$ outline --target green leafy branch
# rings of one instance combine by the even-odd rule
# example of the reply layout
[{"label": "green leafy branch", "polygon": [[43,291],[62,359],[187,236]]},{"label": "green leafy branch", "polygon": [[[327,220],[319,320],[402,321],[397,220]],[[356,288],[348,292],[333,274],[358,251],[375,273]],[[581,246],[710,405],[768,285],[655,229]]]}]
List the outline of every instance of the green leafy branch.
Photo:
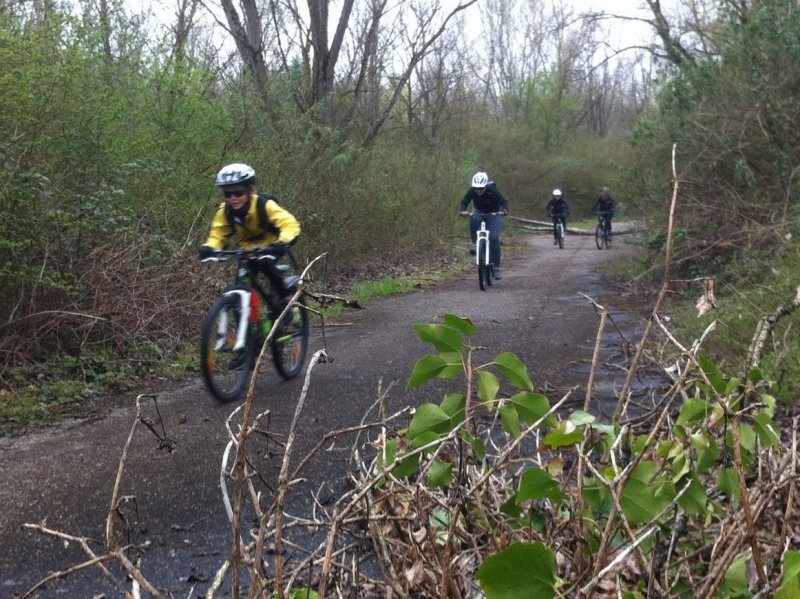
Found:
[{"label": "green leafy branch", "polygon": [[[425,403],[417,408],[407,428],[385,440],[371,476],[380,478],[373,495],[387,524],[380,533],[386,572],[415,572],[412,585],[398,573],[391,587],[421,592],[427,579],[444,597],[467,594],[476,573],[481,587],[488,597],[602,596],[613,589],[651,588],[665,596],[691,596],[692,589],[704,588],[704,596],[747,596],[747,580],[740,575],[749,558],[765,579],[778,580],[783,560],[793,559],[792,552],[777,551],[762,532],[781,524],[769,520],[769,508],[781,499],[791,499],[790,482],[797,454],[781,453],[781,431],[774,419],[775,400],[765,393],[753,394],[760,372],[752,368],[747,381],[725,376],[717,366],[702,356],[688,355],[682,374],[656,407],[657,413],[625,422],[605,423],[581,409],[562,419],[556,415],[567,396],[554,406],[536,390],[525,366],[514,353],[502,353],[492,360],[479,363],[474,354],[485,349],[471,343],[476,329],[470,321],[448,313],[441,324],[414,324],[420,338],[436,350],[417,360],[407,387],[419,387],[435,379],[462,379],[464,393],[448,393],[439,404]],[[473,415],[480,408],[495,416],[499,431],[491,424],[479,431]],[[785,519],[777,538],[790,536]],[[796,583],[790,572],[782,589]],[[778,469],[764,469],[766,463],[778,463]],[[513,393],[502,393],[505,384]]]}]

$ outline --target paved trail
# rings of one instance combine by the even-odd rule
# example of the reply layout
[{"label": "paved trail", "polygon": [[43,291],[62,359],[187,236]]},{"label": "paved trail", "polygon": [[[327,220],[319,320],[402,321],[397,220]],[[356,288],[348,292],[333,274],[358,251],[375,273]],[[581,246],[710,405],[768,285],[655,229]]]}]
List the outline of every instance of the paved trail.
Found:
[{"label": "paved trail", "polygon": [[[339,317],[347,325],[326,329],[327,349],[334,362],[317,366],[300,428],[298,455],[303,455],[325,432],[356,424],[382,388],[397,380],[389,393],[389,408],[440,400],[447,382],[433,384],[410,394],[403,389],[416,360],[429,351],[410,326],[416,322],[434,322],[447,312],[470,318],[477,326],[476,343],[487,347],[487,359],[503,351],[515,351],[528,366],[535,384],[557,399],[571,386],[585,384],[599,319],[583,294],[604,298],[614,311],[610,284],[597,270],[626,250],[619,241],[610,251],[597,251],[591,237],[568,237],[564,251],[553,246],[550,236],[522,238],[528,248],[519,252],[506,251],[503,279],[487,292],[480,292],[473,272],[417,292],[371,302],[365,309]],[[133,420],[133,405],[127,405],[99,421],[66,423],[42,432],[0,441],[0,597],[18,597],[51,571],[63,569],[86,559],[80,548],[20,529],[21,524],[45,521],[48,527],[88,538],[101,553],[105,522],[121,451]],[[232,407],[215,405],[197,380],[159,395],[159,404],[168,435],[178,443],[173,454],[157,450],[152,436],[142,430],[131,446],[123,493],[134,496],[142,531],[131,542],[150,542],[142,568],[148,578],[161,588],[185,598],[193,584],[202,595],[230,546],[230,534],[219,490],[220,461],[227,439],[223,424]],[[257,409],[272,409],[270,428],[282,433],[287,430],[303,381],[280,382],[270,365],[260,381]],[[336,446],[311,465],[307,487],[319,491],[322,501],[342,489],[348,448]],[[119,595],[95,569],[46,586],[36,597],[92,597],[104,591],[109,598]],[[598,380],[598,390],[611,389],[622,371],[608,371]],[[291,511],[301,513],[310,502],[306,495],[295,498]],[[607,356],[617,352],[618,338],[610,333],[605,342]],[[630,317],[616,310],[613,317],[623,326],[634,326]],[[599,402],[592,409],[609,413],[609,404]],[[315,334],[311,350],[321,347],[322,339]],[[583,390],[577,391],[576,404],[583,404]]]}]

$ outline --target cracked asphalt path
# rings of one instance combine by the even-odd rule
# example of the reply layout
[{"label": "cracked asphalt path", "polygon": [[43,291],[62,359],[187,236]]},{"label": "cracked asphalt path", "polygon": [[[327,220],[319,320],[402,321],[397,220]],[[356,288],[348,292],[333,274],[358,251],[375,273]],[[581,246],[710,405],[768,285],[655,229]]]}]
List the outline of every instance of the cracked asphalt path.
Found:
[{"label": "cracked asphalt path", "polygon": [[[326,432],[357,424],[381,390],[386,390],[389,410],[428,401],[440,402],[443,393],[454,390],[450,381],[437,381],[411,393],[404,388],[416,360],[429,351],[413,330],[412,323],[437,321],[447,312],[471,319],[478,329],[472,341],[484,347],[487,361],[502,351],[515,351],[527,366],[535,384],[555,400],[576,385],[575,405],[581,405],[599,320],[585,296],[605,298],[618,325],[634,330],[638,319],[614,308],[612,280],[600,273],[601,267],[631,250],[617,239],[611,250],[597,251],[592,237],[569,236],[564,250],[554,247],[549,236],[519,236],[504,252],[503,279],[485,292],[479,291],[476,274],[469,272],[432,287],[370,302],[364,309],[340,315],[339,326],[326,327],[325,342],[332,362],[316,366],[298,432],[297,456],[303,456]],[[223,424],[234,406],[216,406],[197,379],[178,386],[168,384],[158,395],[158,404],[167,434],[177,444],[174,452],[159,451],[155,438],[141,427],[130,448],[122,493],[135,498],[128,503],[129,514],[135,514],[140,530],[130,541],[149,544],[140,567],[152,583],[175,596],[202,595],[230,549],[230,533],[219,487],[221,457],[228,438]],[[49,528],[87,538],[96,551],[102,553],[106,517],[122,450],[136,411],[131,402],[99,420],[69,422],[20,437],[0,439],[0,597],[19,597],[49,573],[83,562],[87,558],[78,546],[21,528],[23,523],[45,523]],[[294,495],[291,511],[298,514],[310,508],[312,491],[323,505],[342,489],[349,449],[344,443],[329,448],[310,464],[305,485]],[[303,381],[280,382],[270,363],[259,381],[256,410],[271,410],[269,428],[281,434],[287,431]],[[65,580],[51,582],[34,597],[121,597],[97,569],[88,569]],[[612,413],[611,394],[625,373],[608,369],[599,374],[594,412]],[[606,358],[620,351],[617,334],[607,333],[603,343]],[[311,351],[322,347],[318,329],[312,337]],[[274,475],[281,464],[274,458]]]}]

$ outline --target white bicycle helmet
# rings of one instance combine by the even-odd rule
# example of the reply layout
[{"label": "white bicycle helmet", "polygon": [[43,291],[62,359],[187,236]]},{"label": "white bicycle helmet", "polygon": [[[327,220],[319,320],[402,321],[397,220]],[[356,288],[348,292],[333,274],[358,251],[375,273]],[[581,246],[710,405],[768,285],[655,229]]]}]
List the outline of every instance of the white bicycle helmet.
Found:
[{"label": "white bicycle helmet", "polygon": [[552,195],[555,197],[561,197],[562,195],[562,193],[560,189],[557,188],[553,190]]},{"label": "white bicycle helmet", "polygon": [[215,183],[218,187],[239,184],[255,184],[255,170],[251,167],[245,164],[239,163],[234,163],[225,166],[218,172]]},{"label": "white bicycle helmet", "polygon": [[471,186],[474,188],[485,188],[488,183],[488,175],[484,172],[476,172],[472,179]]}]

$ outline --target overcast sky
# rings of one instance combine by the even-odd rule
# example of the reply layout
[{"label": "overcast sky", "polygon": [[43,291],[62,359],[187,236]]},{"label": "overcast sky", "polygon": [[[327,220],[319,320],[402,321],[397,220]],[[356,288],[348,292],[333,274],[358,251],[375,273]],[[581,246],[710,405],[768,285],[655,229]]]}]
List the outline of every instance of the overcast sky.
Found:
[{"label": "overcast sky", "polygon": [[[572,6],[577,12],[604,12],[633,17],[645,17],[652,16],[648,9],[640,8],[644,3],[640,0],[564,0],[565,5]],[[125,4],[135,10],[151,8],[155,15],[160,16],[159,21],[168,22],[172,20],[178,0],[124,0]],[[467,10],[469,17],[480,18],[480,6],[483,0],[479,0],[475,5],[470,6]],[[461,0],[440,0],[445,7],[457,5]],[[331,9],[331,20],[333,21],[338,13],[335,7]],[[306,0],[299,0],[298,5],[301,9],[306,7]],[[667,0],[661,4],[668,6],[673,3],[673,0]],[[218,0],[210,0],[209,5],[219,5]],[[628,22],[627,27],[636,26]],[[616,28],[623,28],[620,23]],[[521,3],[526,0],[516,0]],[[641,29],[647,29],[643,25]]]},{"label": "overcast sky", "polygon": [[[615,50],[628,46],[646,43],[652,39],[652,29],[644,23],[630,20],[616,20],[610,19],[602,24],[602,30],[608,33],[606,39],[611,48]],[[565,5],[573,7],[576,13],[587,12],[600,12],[634,18],[647,18],[652,16],[648,9],[642,7],[645,3],[641,0],[563,0]],[[135,12],[151,10],[154,18],[161,26],[170,26],[174,21],[178,0],[123,0],[124,4],[131,10]],[[463,13],[468,23],[468,28],[480,32],[481,5],[484,0],[478,0]],[[334,1],[330,12],[331,28],[334,28],[339,12],[339,3]],[[445,10],[450,10],[465,0],[438,0]],[[666,11],[670,5],[674,5],[677,0],[662,0],[662,5]],[[219,0],[206,0],[206,6],[220,6]],[[307,7],[306,0],[297,0],[301,11]],[[520,7],[527,0],[515,0]],[[559,2],[559,0],[551,0],[548,5]],[[204,20],[209,23],[207,16]]]}]

